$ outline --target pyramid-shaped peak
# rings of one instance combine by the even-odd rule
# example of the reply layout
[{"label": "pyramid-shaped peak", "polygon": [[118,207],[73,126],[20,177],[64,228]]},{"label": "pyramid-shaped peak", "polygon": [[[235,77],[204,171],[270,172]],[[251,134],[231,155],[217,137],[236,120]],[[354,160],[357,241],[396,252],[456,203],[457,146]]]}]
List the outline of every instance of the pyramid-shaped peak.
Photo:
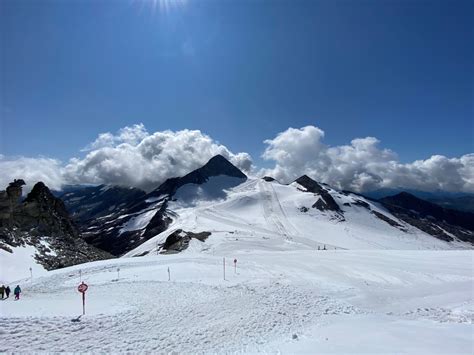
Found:
[{"label": "pyramid-shaped peak", "polygon": [[197,170],[204,176],[207,177],[222,175],[224,175],[246,179],[247,177],[243,172],[236,167],[227,159],[223,156],[219,154],[213,157],[202,167]]}]

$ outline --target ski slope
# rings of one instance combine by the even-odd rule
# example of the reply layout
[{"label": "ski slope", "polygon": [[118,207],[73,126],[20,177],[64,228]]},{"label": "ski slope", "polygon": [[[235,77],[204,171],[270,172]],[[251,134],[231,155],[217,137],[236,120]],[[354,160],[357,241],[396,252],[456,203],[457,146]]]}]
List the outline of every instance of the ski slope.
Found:
[{"label": "ski slope", "polygon": [[[336,250],[237,251],[226,255],[226,280],[223,279],[223,255],[202,254],[198,241],[193,240],[189,249],[177,255],[153,255],[137,258],[124,258],[90,263],[50,272],[41,277],[22,282],[23,293],[20,301],[7,300],[0,302],[0,341],[4,352],[33,352],[68,351],[96,352],[225,353],[358,353],[473,354],[474,308],[473,294],[473,251],[400,251],[374,250],[370,251]],[[81,299],[77,290],[80,268],[83,280],[88,284],[86,315],[77,322],[70,321],[81,314]],[[236,273],[233,268],[233,258],[238,259]],[[172,277],[168,282],[168,267]],[[121,272],[118,280],[117,267]]]},{"label": "ski slope", "polygon": [[[10,268],[1,277],[15,287],[17,277],[24,292],[20,301],[6,300],[0,302],[0,342],[4,352],[137,352],[184,353],[353,353],[474,354],[474,264],[474,253],[466,243],[441,241],[397,219],[378,204],[353,194],[343,194],[327,188],[344,212],[320,211],[311,207],[319,196],[303,191],[298,184],[284,185],[253,179],[221,193],[207,187],[185,186],[168,205],[174,219],[168,230],[150,239],[121,258],[84,264],[49,272],[37,267],[32,280],[27,278],[35,250],[15,250],[13,256],[0,249],[0,261],[11,263]],[[208,231],[212,233],[204,243],[192,238],[189,248],[178,254],[160,254],[160,244],[177,229],[195,232]],[[80,294],[76,290],[80,280],[80,269],[83,280],[89,285],[86,316],[78,318],[82,311]],[[142,228],[152,214],[150,208],[123,228]],[[375,210],[401,225],[396,229],[370,212]],[[364,201],[371,209],[358,205],[357,201]],[[236,270],[233,264],[234,257],[238,260]]]},{"label": "ski slope", "polygon": [[[174,220],[170,228],[126,254],[126,256],[142,255],[147,252],[156,253],[157,246],[165,241],[167,236],[178,229],[194,232],[208,231],[213,233],[202,247],[203,252],[214,253],[244,249],[252,250],[313,250],[318,248],[367,250],[374,249],[404,250],[453,249],[472,248],[468,244],[460,242],[447,242],[437,239],[398,219],[377,203],[353,194],[345,195],[326,187],[343,211],[343,216],[332,211],[321,211],[311,207],[319,199],[316,194],[301,191],[302,187],[297,184],[283,185],[276,182],[267,182],[261,179],[250,179],[246,182],[228,190],[224,198],[197,202],[187,205],[184,193],[178,190],[178,198],[169,204],[169,209],[173,211]],[[373,215],[372,210],[380,213],[397,222],[404,230],[394,227]],[[359,200],[369,204],[370,209],[353,204]],[[308,211],[302,212],[301,207],[306,207]],[[349,203],[350,207],[343,205]]]}]

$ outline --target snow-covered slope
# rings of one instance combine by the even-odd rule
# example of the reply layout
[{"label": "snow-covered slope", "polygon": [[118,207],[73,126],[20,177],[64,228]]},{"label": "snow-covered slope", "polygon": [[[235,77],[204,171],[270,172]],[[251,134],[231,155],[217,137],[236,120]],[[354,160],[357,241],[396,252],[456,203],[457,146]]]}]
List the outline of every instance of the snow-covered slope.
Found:
[{"label": "snow-covered slope", "polygon": [[306,188],[298,183],[284,185],[275,181],[269,182],[262,179],[250,179],[236,187],[226,190],[226,196],[219,199],[188,203],[178,189],[175,200],[170,202],[168,208],[173,211],[173,221],[168,229],[126,254],[128,256],[143,255],[150,252],[155,254],[169,234],[179,229],[192,232],[212,232],[211,236],[203,243],[198,243],[196,247],[205,253],[218,253],[224,251],[247,250],[294,250],[337,249],[437,249],[469,248],[468,244],[457,241],[449,243],[435,238],[404,222],[395,217],[380,204],[355,194],[338,192],[326,186],[323,186],[337,204],[339,210],[313,207],[322,197],[319,193],[308,192]]},{"label": "snow-covered slope", "polygon": [[[122,258],[85,264],[49,272],[44,276],[21,284],[23,292],[21,301],[8,300],[0,302],[0,342],[4,352],[143,352],[193,354],[198,353],[359,353],[472,354],[474,309],[472,294],[473,282],[472,251],[363,251],[346,250],[242,251],[211,255],[192,251],[197,242],[193,241],[186,253],[174,255],[154,255],[138,258]],[[81,295],[75,290],[80,281],[79,269],[89,287],[86,298],[86,315],[76,322],[70,322],[82,312]],[[226,279],[223,279],[223,256],[226,256]],[[238,259],[236,271],[233,267],[234,257]],[[168,282],[168,269],[172,278]]]}]

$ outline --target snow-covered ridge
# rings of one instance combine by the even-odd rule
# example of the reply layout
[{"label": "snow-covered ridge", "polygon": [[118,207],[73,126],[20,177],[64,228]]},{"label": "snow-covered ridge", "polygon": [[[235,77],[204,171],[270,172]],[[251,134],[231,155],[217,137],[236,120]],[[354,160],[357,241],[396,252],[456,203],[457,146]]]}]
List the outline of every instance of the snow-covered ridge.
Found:
[{"label": "snow-covered ridge", "polygon": [[149,252],[157,252],[156,248],[165,241],[166,237],[178,229],[194,232],[207,231],[213,233],[200,247],[203,253],[215,253],[224,250],[289,250],[326,248],[333,249],[442,249],[469,248],[470,245],[459,241],[447,242],[435,238],[397,218],[379,203],[351,193],[342,193],[325,186],[324,188],[337,204],[340,211],[323,210],[313,207],[321,196],[317,193],[307,192],[305,187],[297,183],[286,185],[273,181],[269,182],[261,179],[251,179],[233,188],[225,190],[225,198],[214,200],[202,200],[188,204],[180,203],[179,194],[169,208],[174,212],[173,222],[166,231],[157,235],[127,254],[125,256],[143,255]]}]

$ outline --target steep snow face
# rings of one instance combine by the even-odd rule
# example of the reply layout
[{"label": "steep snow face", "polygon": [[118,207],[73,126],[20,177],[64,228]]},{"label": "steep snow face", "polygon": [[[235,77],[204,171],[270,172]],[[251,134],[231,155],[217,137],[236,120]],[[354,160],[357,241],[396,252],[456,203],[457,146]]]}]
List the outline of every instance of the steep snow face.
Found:
[{"label": "steep snow face", "polygon": [[[149,256],[140,258],[124,258],[95,262],[49,272],[42,277],[35,277],[32,282],[20,282],[23,292],[20,301],[0,301],[0,339],[3,352],[78,352],[128,352],[229,354],[234,353],[344,353],[472,354],[474,309],[473,298],[472,251],[367,251],[339,250],[325,251],[303,250],[278,252],[238,251],[213,256],[194,251],[192,244],[186,254]],[[82,269],[82,278],[89,286],[86,296],[86,315],[73,322],[82,312],[81,295],[76,291],[81,279],[78,271]],[[223,278],[223,256],[226,256],[227,276]],[[237,268],[233,268],[233,258],[238,259]]]},{"label": "steep snow face", "polygon": [[[321,210],[314,207],[321,196],[316,193],[309,192],[300,184],[283,185],[276,182],[268,182],[261,179],[251,179],[227,191],[224,199],[213,200],[193,198],[206,189],[203,185],[184,187],[177,191],[177,200],[169,205],[175,215],[174,220],[169,228],[125,255],[142,255],[148,252],[156,252],[157,245],[164,242],[167,236],[177,229],[194,232],[208,231],[213,234],[202,245],[203,252],[215,253],[224,250],[271,250],[328,249],[440,249],[469,248],[468,244],[457,241],[449,243],[435,238],[404,222],[395,217],[380,204],[351,193],[340,193],[324,185],[326,192],[337,204],[338,210]],[[180,197],[184,201],[193,201],[189,204],[180,203]],[[208,186],[214,186],[211,180]]]}]

